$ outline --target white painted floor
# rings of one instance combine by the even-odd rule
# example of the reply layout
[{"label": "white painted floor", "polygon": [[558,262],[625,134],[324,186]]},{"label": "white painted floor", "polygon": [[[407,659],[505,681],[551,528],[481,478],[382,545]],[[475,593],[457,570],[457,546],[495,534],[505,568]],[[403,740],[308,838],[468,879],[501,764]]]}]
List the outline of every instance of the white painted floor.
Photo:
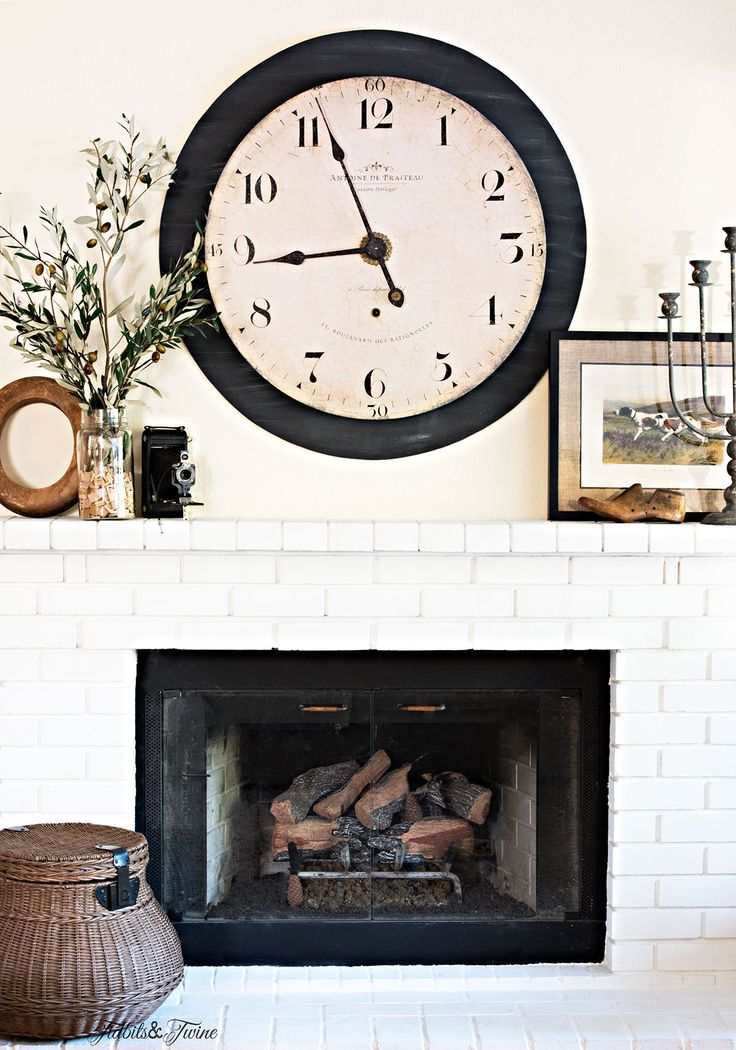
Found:
[{"label": "white painted floor", "polygon": [[717,987],[715,978],[695,978],[703,987],[686,987],[682,976],[627,982],[595,967],[536,967],[380,967],[291,969],[190,969],[182,993],[155,1016],[163,1028],[172,1017],[184,1017],[217,1028],[227,1050],[526,1050],[736,1050],[736,987]]},{"label": "white painted floor", "polygon": [[[137,1031],[128,1030],[119,1037],[77,1041],[67,1044],[14,1043],[0,1040],[0,1046],[69,1047],[101,1046],[111,1050],[150,1050],[172,1045],[202,1050],[459,1050],[736,1050],[736,975],[694,975],[614,976],[601,967],[326,967],[283,969],[264,967],[188,968],[183,986]],[[189,1025],[174,1039],[175,1030],[183,1020]]]}]

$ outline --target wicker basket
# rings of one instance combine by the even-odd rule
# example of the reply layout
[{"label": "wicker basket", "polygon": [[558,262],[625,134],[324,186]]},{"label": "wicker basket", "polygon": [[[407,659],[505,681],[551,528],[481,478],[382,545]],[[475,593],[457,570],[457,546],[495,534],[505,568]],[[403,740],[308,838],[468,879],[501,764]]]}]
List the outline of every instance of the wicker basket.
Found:
[{"label": "wicker basket", "polygon": [[[180,982],[183,972],[181,946],[171,923],[155,899],[144,877],[149,853],[145,837],[132,831],[98,825],[65,823],[33,825],[24,830],[0,830],[0,1032],[10,1036],[43,1039],[63,1039],[95,1034],[137,1023],[153,1012]],[[126,871],[125,850],[130,861]]]}]

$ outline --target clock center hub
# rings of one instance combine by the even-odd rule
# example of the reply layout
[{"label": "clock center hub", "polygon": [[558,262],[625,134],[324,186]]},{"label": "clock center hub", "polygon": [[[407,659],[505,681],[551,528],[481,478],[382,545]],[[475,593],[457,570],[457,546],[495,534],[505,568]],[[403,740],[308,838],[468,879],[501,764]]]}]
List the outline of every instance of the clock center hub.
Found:
[{"label": "clock center hub", "polygon": [[360,244],[362,251],[362,257],[364,261],[371,265],[379,265],[380,261],[385,261],[390,257],[392,250],[392,244],[388,237],[380,233],[374,233],[364,236]]}]

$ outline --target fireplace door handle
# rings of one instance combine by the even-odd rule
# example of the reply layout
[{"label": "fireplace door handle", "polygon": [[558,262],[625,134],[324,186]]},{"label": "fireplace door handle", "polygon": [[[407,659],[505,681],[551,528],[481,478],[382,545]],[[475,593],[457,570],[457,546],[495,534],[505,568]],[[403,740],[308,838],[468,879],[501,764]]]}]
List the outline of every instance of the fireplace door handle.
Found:
[{"label": "fireplace door handle", "polygon": [[306,713],[338,713],[348,711],[348,705],[344,704],[340,705],[315,705],[299,704],[299,710]]},{"label": "fireplace door handle", "polygon": [[434,713],[446,711],[446,705],[444,704],[431,705],[427,704],[398,704],[396,709],[410,713]]}]

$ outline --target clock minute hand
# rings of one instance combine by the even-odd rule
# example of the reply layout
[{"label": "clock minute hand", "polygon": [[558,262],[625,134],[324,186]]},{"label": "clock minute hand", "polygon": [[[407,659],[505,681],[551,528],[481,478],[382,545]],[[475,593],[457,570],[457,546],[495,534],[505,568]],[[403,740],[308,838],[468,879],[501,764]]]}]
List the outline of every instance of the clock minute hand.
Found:
[{"label": "clock minute hand", "polygon": [[315,95],[315,100],[327,129],[331,144],[333,157],[341,166],[350,190],[368,235],[372,236],[373,232],[362,205],[360,201],[351,178],[345,164],[345,152],[336,140],[333,134],[325,115],[319,99]]},{"label": "clock minute hand", "polygon": [[[374,239],[374,234],[345,163],[345,152],[335,138],[318,97],[314,97],[330,139],[333,158],[340,164],[348,186],[369,237]],[[377,259],[389,287],[388,299],[395,307],[401,307],[404,302],[404,292],[397,288],[391,277],[387,266],[383,258]]]},{"label": "clock minute hand", "polygon": [[276,262],[297,265],[301,265],[306,259],[322,258],[363,254],[364,249],[360,247],[346,249],[313,253],[304,253],[299,250],[293,251],[282,256],[270,259],[259,260],[255,260],[253,264],[270,263]]}]

